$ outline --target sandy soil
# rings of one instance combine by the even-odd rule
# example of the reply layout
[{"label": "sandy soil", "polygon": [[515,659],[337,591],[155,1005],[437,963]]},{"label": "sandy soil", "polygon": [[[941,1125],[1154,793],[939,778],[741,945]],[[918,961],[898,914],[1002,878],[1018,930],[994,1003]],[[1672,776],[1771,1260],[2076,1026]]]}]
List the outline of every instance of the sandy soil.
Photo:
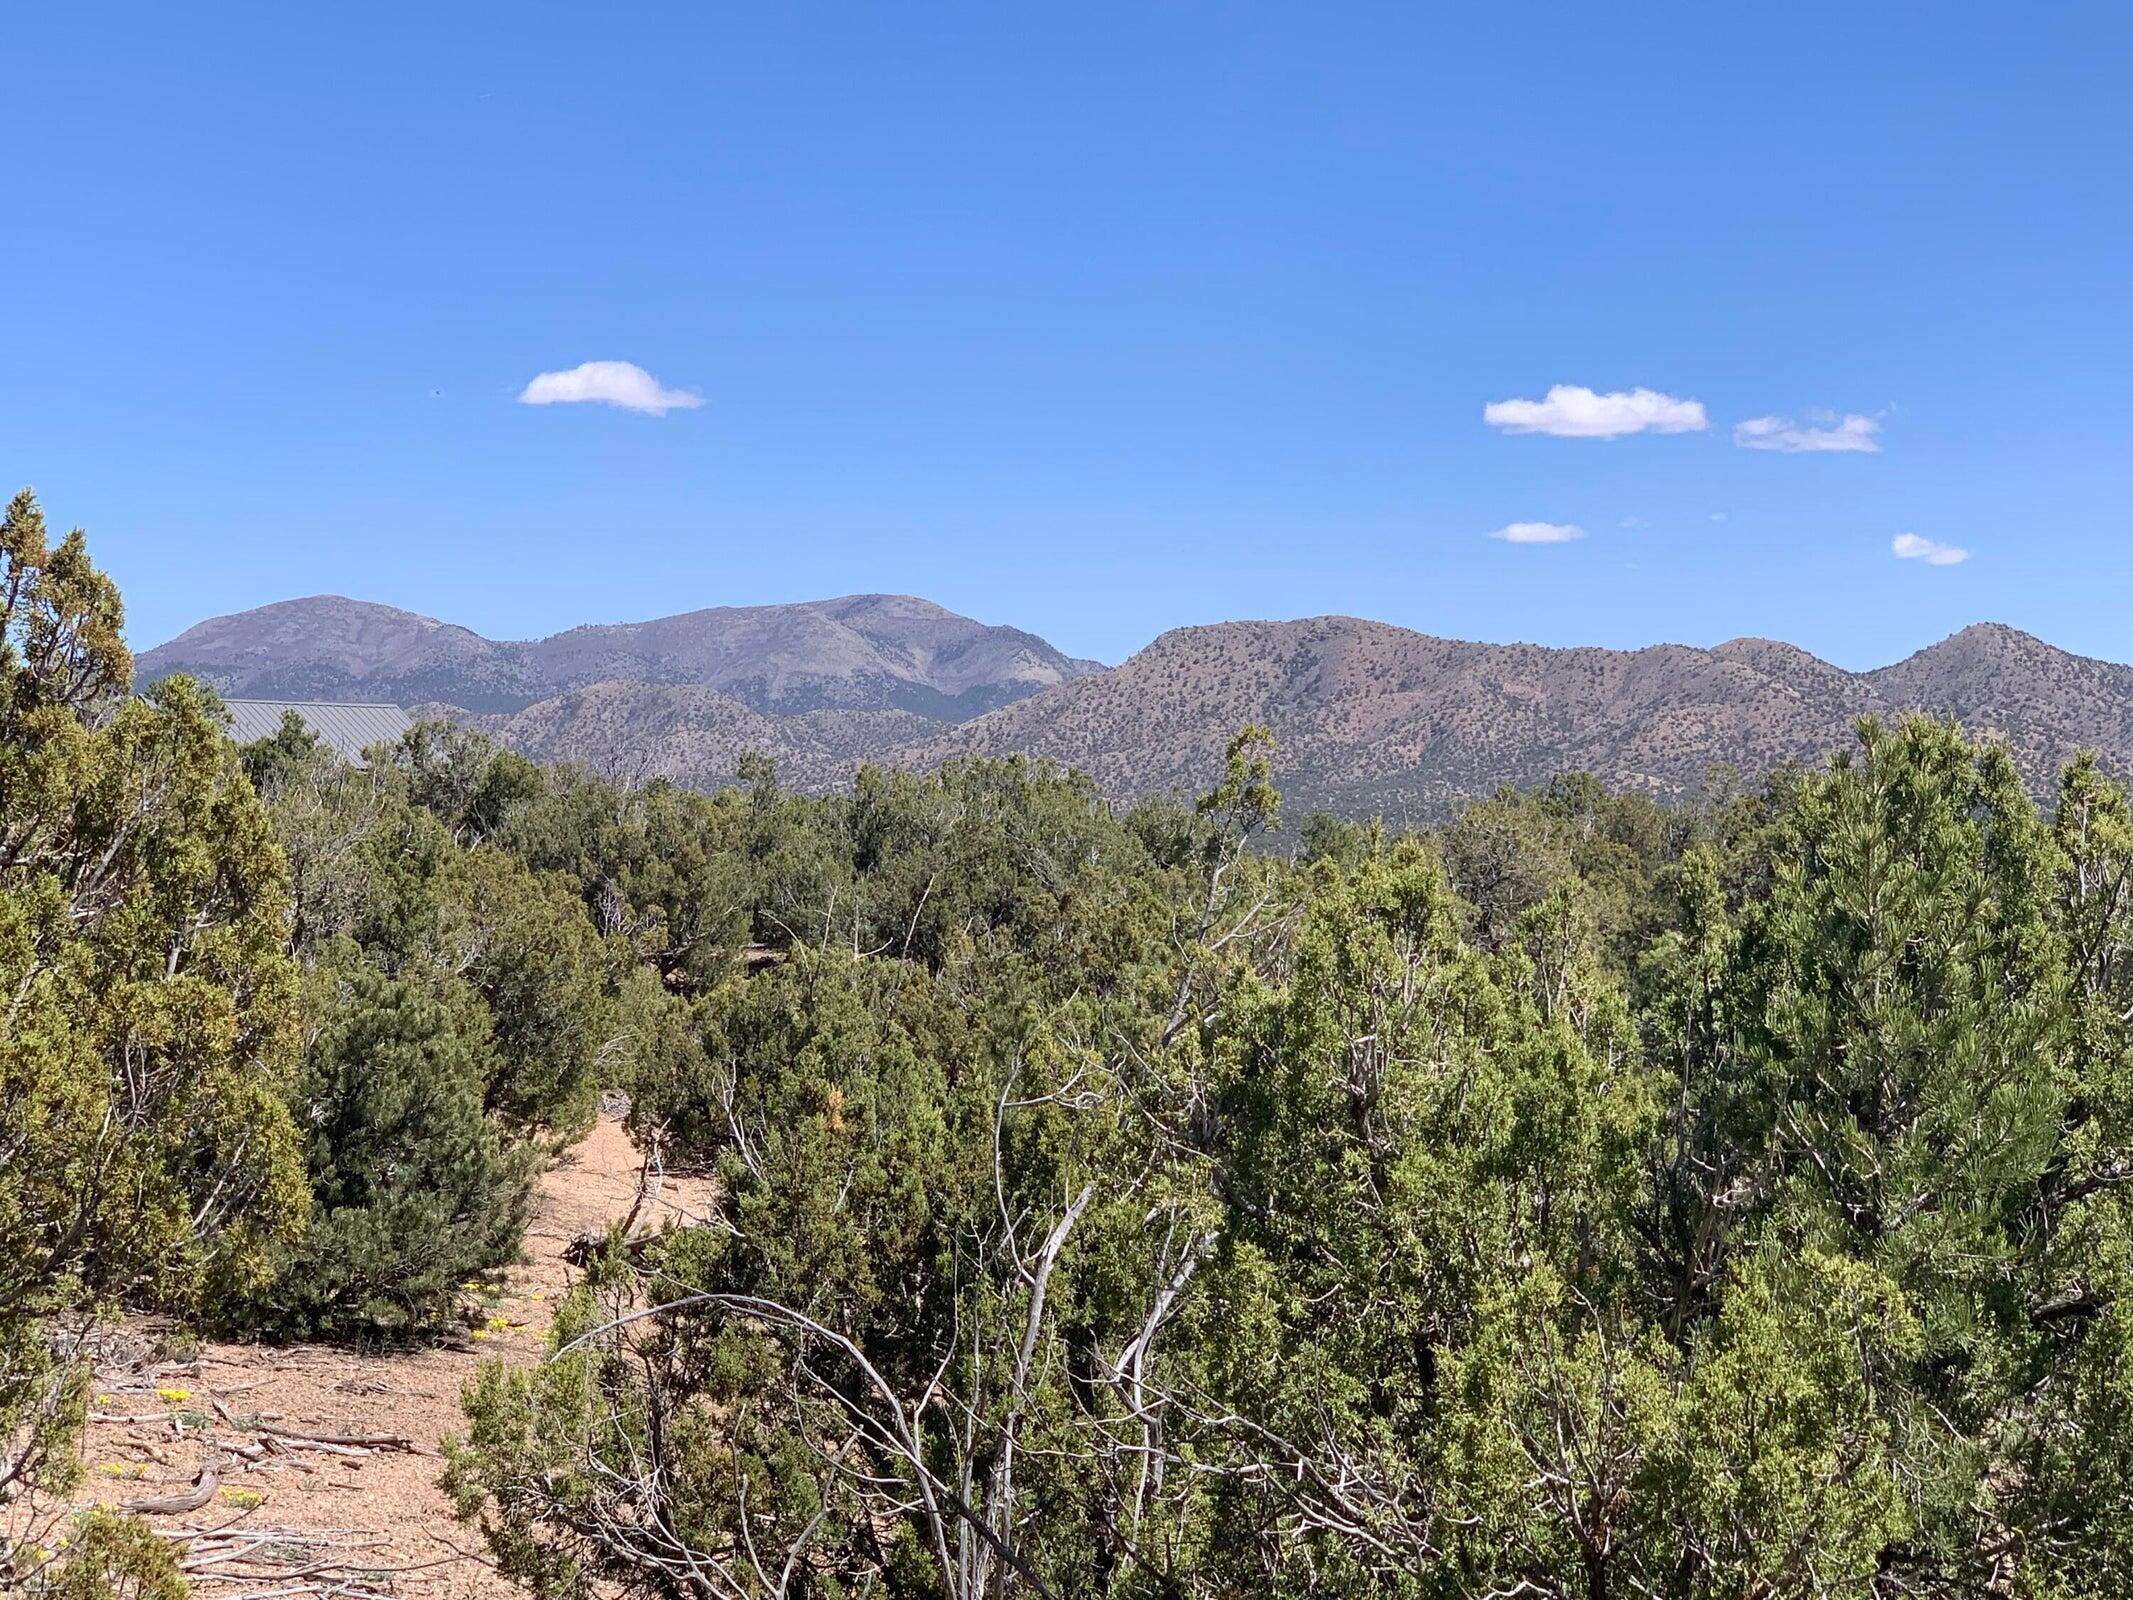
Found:
[{"label": "sandy soil", "polygon": [[[207,1460],[226,1458],[233,1446],[254,1453],[223,1470],[215,1495],[196,1511],[153,1513],[152,1523],[174,1537],[221,1529],[215,1539],[191,1538],[196,1593],[239,1600],[271,1590],[283,1595],[317,1593],[295,1569],[310,1562],[354,1571],[363,1592],[448,1599],[514,1594],[490,1569],[480,1537],[454,1520],[449,1501],[437,1487],[441,1437],[462,1428],[459,1394],[484,1358],[538,1361],[557,1298],[574,1277],[562,1253],[579,1234],[599,1233],[629,1213],[640,1189],[641,1158],[618,1120],[604,1115],[592,1133],[549,1171],[524,1254],[482,1330],[451,1347],[369,1355],[309,1345],[270,1348],[207,1342],[172,1358],[168,1335],[146,1324],[121,1330],[100,1377],[85,1453],[89,1476],[81,1501],[115,1505],[184,1497]],[[635,1225],[643,1233],[672,1220],[701,1220],[712,1198],[707,1183],[668,1177]],[[257,1420],[309,1436],[395,1437],[411,1448],[368,1448],[268,1437],[250,1425]],[[249,1548],[255,1561],[210,1563],[206,1556]]]}]

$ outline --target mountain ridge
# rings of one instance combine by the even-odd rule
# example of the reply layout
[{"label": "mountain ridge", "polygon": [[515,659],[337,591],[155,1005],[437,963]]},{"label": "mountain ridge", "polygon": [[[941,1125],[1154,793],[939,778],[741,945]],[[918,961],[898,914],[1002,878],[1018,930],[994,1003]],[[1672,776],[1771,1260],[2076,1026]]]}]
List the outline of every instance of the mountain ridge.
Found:
[{"label": "mountain ridge", "polygon": [[537,758],[581,760],[626,779],[658,777],[705,788],[730,780],[743,750],[771,754],[794,787],[832,790],[867,760],[916,769],[958,756],[1029,755],[1080,768],[1117,799],[1204,787],[1238,725],[1265,723],[1278,739],[1277,776],[1295,804],[1418,819],[1507,783],[1530,786],[1571,768],[1669,799],[1695,792],[1720,767],[1755,780],[1782,764],[1818,762],[1846,742],[1857,717],[1923,710],[2004,739],[2034,789],[2044,790],[2075,751],[2093,747],[2115,771],[2133,771],[2133,667],[2075,655],[2001,623],[1976,623],[1888,665],[1854,673],[1784,641],[1742,636],[1708,648],[1667,642],[1630,650],[1460,641],[1344,615],[1197,624],[1168,630],[1115,668],[1068,657],[1026,630],[977,623],[915,596],[861,595],[783,606],[706,608],[640,623],[587,625],[533,641],[495,641],[430,617],[331,597],[281,603],[200,624],[141,658],[144,679],[203,658],[208,680],[226,693],[334,698],[334,686],[446,712]]},{"label": "mountain ridge", "polygon": [[1028,753],[1082,768],[1106,790],[1127,795],[1204,785],[1231,730],[1246,721],[1269,725],[1278,743],[1277,771],[1294,799],[1336,810],[1422,817],[1506,783],[1532,785],[1571,768],[1673,799],[1696,791],[1713,768],[1730,767],[1753,780],[1786,763],[1815,763],[1844,744],[1857,717],[1919,711],[1956,717],[1977,732],[2003,737],[2034,788],[2044,789],[2077,750],[2095,747],[2116,770],[2133,769],[2133,668],[2073,655],[2002,624],[1977,624],[1885,667],[1853,673],[1779,640],[1732,640],[1711,649],[1664,643],[1627,651],[1449,640],[1351,617],[1317,617],[1284,622],[1223,623],[1171,630],[1112,671],[1067,684],[939,734],[902,756],[914,766],[960,754]]},{"label": "mountain ridge", "polygon": [[1025,630],[983,624],[913,596],[869,594],[777,605],[705,608],[639,622],[582,625],[533,640],[496,640],[422,614],[338,595],[315,595],[205,620],[139,656],[136,678],[143,683],[179,670],[194,673],[224,693],[269,698],[386,698],[405,704],[442,703],[473,713],[507,714],[596,682],[625,681],[713,687],[766,715],[825,709],[907,709],[940,721],[958,721],[1102,665],[1067,656]]}]

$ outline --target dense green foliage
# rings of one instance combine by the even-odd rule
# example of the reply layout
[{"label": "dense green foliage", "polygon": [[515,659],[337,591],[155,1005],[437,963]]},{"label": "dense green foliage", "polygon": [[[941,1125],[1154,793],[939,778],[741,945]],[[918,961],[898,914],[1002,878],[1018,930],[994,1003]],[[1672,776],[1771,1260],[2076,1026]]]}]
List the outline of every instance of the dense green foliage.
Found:
[{"label": "dense green foliage", "polygon": [[847,794],[797,798],[763,761],[717,796],[540,768],[438,725],[351,767],[292,724],[239,754],[219,733],[212,696],[181,679],[130,699],[116,594],[22,497],[0,528],[0,1579],[79,1597],[179,1592],[165,1552],[124,1518],[80,1521],[69,1558],[31,1541],[11,1508],[68,1482],[87,1389],[71,1341],[98,1309],[156,1303],[256,1333],[370,1339],[433,1333],[518,1249],[539,1164],[618,1086],[646,1147],[717,1176],[716,1221],[610,1244],[561,1313],[546,1363],[484,1367],[446,1477],[511,1577],[560,1598],[616,1582],[671,1596],[1897,1597],[2115,1598],[2133,1579],[2133,809],[2090,761],[2040,813],[2003,752],[1928,720],[1873,726],[1832,766],[1670,811],[1575,776],[1476,805],[1429,835],[1312,817],[1285,850],[1265,733],[1246,729],[1206,798],[1115,811],[1082,779],[1016,760],[859,775]]},{"label": "dense green foliage", "polygon": [[215,697],[181,677],[134,698],[117,594],[74,533],[54,544],[27,493],[0,520],[0,1588],[21,1584],[69,1596],[182,1589],[162,1543],[121,1518],[58,1527],[57,1499],[77,1484],[90,1337],[101,1314],[149,1305],[248,1334],[377,1338],[439,1331],[463,1309],[465,1281],[516,1259],[542,1151],[589,1126],[601,1072],[626,1073],[624,1010],[655,1019],[666,997],[636,980],[629,951],[598,935],[571,879],[535,872],[482,837],[498,817],[544,782],[528,764],[441,729],[427,729],[360,769],[333,758],[296,724],[240,754],[225,737]]},{"label": "dense green foliage", "polygon": [[293,894],[290,946],[303,966],[304,1053],[291,1095],[312,1192],[312,1226],[278,1252],[270,1282],[225,1306],[225,1319],[250,1331],[357,1338],[436,1331],[464,1304],[463,1285],[516,1260],[538,1174],[539,1143],[573,1137],[591,1123],[602,1051],[616,1026],[610,990],[628,955],[607,951],[568,881],[535,873],[483,838],[491,816],[539,783],[525,763],[443,729],[426,727],[358,769],[335,758],[293,718],[243,754],[288,862]]},{"label": "dense green foliage", "polygon": [[2133,1260],[2124,1189],[2133,1178],[2133,826],[2121,791],[2085,764],[2041,817],[2001,752],[1915,721],[1867,729],[1844,761],[1671,813],[1575,779],[1479,805],[1430,837],[1312,818],[1293,858],[1254,845],[1274,816],[1260,737],[1248,734],[1207,802],[1114,815],[1079,781],[1011,762],[862,778],[850,795],[809,805],[774,792],[630,800],[575,777],[504,821],[505,836],[565,803],[601,820],[598,849],[562,866],[660,944],[689,905],[646,842],[658,807],[689,817],[696,920],[684,1009],[635,1061],[636,1120],[718,1173],[721,1221],[608,1257],[564,1314],[548,1364],[485,1370],[449,1479],[510,1570],[542,1593],[575,1594],[602,1575],[673,1595],[2117,1595],[2133,1585]]},{"label": "dense green foliage", "polygon": [[[0,1589],[41,1563],[28,1496],[73,1482],[88,1388],[76,1357],[85,1314],[120,1299],[183,1307],[257,1283],[305,1221],[306,1197],[286,1093],[297,1048],[294,966],[283,949],[288,885],[269,825],[204,693],[182,680],[133,700],[116,590],[90,563],[78,531],[53,544],[34,499],[24,493],[0,517]],[[139,1541],[120,1530],[100,1532],[61,1589],[88,1596],[107,1557],[150,1584],[176,1580],[166,1564],[133,1562]]]}]

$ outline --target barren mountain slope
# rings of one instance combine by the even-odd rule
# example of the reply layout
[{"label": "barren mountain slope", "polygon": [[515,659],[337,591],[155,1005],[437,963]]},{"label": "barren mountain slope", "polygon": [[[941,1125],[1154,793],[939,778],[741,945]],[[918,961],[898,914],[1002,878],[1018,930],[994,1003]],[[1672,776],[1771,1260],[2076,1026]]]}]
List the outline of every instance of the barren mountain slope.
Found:
[{"label": "barren mountain slope", "polygon": [[197,674],[228,695],[439,704],[482,713],[516,711],[542,699],[604,681],[711,687],[763,713],[899,709],[954,722],[1101,667],[1065,655],[1025,630],[986,625],[913,597],[868,595],[786,605],[707,609],[640,623],[586,626],[531,642],[499,642],[414,613],[333,596],[288,601],[204,622],[138,658],[136,676],[142,685],[180,669]]},{"label": "barren mountain slope", "polygon": [[523,703],[539,689],[539,680],[511,646],[494,643],[464,628],[391,607],[334,596],[313,596],[210,619],[135,658],[136,683],[144,685],[181,670],[202,678],[228,696],[346,701],[377,700],[407,705],[439,700],[478,711]]},{"label": "barren mountain slope", "polygon": [[962,720],[1018,696],[1100,668],[1065,656],[1021,629],[987,626],[915,597],[873,595],[778,606],[717,608],[640,623],[576,628],[523,647],[546,681],[564,687],[611,679],[710,686],[764,711],[901,708],[948,720]]},{"label": "barren mountain slope", "polygon": [[2097,745],[2118,765],[2133,755],[2133,670],[2068,656],[2007,629],[1969,633],[1882,672],[1855,676],[1783,643],[1740,639],[1708,651],[1667,644],[1634,651],[1470,644],[1339,617],[1176,629],[1112,672],[1056,688],[925,741],[899,757],[923,765],[957,752],[1038,754],[1080,767],[1117,794],[1205,786],[1229,734],[1246,721],[1268,724],[1282,747],[1278,765],[1286,789],[1301,803],[1417,816],[1504,783],[1535,784],[1564,769],[1585,768],[1614,784],[1675,796],[1693,791],[1715,766],[1733,767],[1754,778],[1787,761],[1816,761],[1843,743],[1857,716],[1915,707],[1955,715],[2002,733],[2040,785],[2077,746]]},{"label": "barren mountain slope", "polygon": [[458,717],[537,761],[577,761],[604,775],[633,783],[661,777],[689,787],[714,788],[734,781],[740,757],[751,750],[776,760],[781,783],[810,791],[840,787],[863,759],[926,737],[940,725],[918,714],[900,710],[823,710],[769,717],[714,689],[609,681],[547,699],[510,714]]},{"label": "barren mountain slope", "polygon": [[1778,640],[1736,639],[1708,650],[1668,644],[1630,651],[1465,643],[1342,616],[1174,629],[1115,670],[1067,657],[1027,632],[977,623],[918,598],[874,595],[782,606],[709,609],[637,624],[577,628],[530,644],[499,644],[410,613],[334,599],[291,602],[204,624],[142,658],[142,678],[185,664],[233,693],[434,702],[538,759],[575,759],[622,778],[660,776],[704,788],[730,781],[744,750],[773,756],[786,783],[811,791],[840,787],[864,759],[921,767],[958,753],[1043,755],[1083,769],[1119,797],[1206,785],[1233,730],[1255,720],[1275,729],[1283,785],[1296,803],[1415,819],[1504,783],[1535,784],[1568,767],[1669,797],[1693,792],[1717,766],[1757,779],[1782,762],[1815,762],[1844,743],[1857,716],[1924,709],[2003,737],[2040,794],[2075,750],[2096,747],[2115,768],[2133,766],[2133,668],[2070,655],[2007,627],[1975,626],[1892,666],[1856,675]]},{"label": "barren mountain slope", "polygon": [[2035,784],[2039,775],[2054,774],[2081,749],[2098,749],[2119,769],[2133,761],[2133,667],[2071,654],[2013,628],[1980,623],[1895,664],[1861,675],[1886,705],[1901,709],[1923,709],[1959,717],[1968,728],[2004,737],[2012,753]]}]

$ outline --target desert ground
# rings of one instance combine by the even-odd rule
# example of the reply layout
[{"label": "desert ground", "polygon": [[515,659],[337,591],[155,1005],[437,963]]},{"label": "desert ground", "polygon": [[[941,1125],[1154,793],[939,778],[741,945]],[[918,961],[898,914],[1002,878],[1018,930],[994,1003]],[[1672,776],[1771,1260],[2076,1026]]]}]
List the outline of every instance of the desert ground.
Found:
[{"label": "desert ground", "polygon": [[610,1113],[550,1168],[522,1257],[497,1292],[469,1298],[481,1319],[465,1337],[444,1346],[366,1354],[322,1345],[186,1344],[154,1322],[127,1323],[105,1335],[85,1450],[88,1476],[76,1503],[127,1507],[147,1515],[158,1531],[178,1542],[194,1593],[233,1600],[293,1600],[309,1596],[489,1597],[514,1593],[491,1569],[480,1535],[456,1521],[438,1482],[443,1438],[463,1425],[458,1397],[484,1359],[538,1362],[556,1303],[574,1277],[564,1252],[581,1235],[598,1235],[636,1208],[635,1232],[702,1218],[712,1196],[708,1183],[651,1174],[618,1117]]}]

